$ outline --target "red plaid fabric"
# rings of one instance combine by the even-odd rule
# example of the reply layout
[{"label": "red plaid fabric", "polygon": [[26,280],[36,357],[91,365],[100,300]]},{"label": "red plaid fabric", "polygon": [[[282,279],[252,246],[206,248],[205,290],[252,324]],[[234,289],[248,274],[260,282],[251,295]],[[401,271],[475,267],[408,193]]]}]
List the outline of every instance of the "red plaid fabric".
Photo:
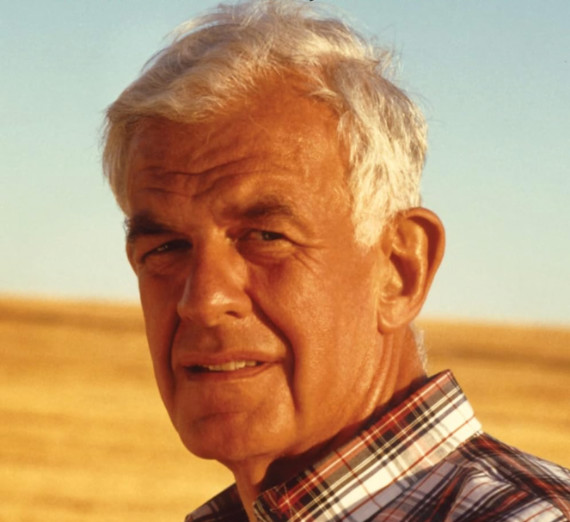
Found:
[{"label": "red plaid fabric", "polygon": [[[412,522],[435,521],[518,521],[549,522],[570,520],[570,471],[512,448],[483,433],[466,398],[450,372],[444,372],[432,378],[426,385],[363,431],[349,443],[331,454],[294,479],[264,492],[256,501],[254,508],[259,521],[407,521]],[[247,521],[236,488],[232,486],[189,515],[185,522]]]}]

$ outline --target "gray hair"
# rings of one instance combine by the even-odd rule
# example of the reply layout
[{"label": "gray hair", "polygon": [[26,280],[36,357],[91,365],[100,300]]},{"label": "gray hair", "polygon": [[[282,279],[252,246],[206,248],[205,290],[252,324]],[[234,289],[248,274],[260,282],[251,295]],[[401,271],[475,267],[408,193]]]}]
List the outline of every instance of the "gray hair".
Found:
[{"label": "gray hair", "polygon": [[233,102],[238,102],[252,95],[263,80],[271,75],[300,74],[307,82],[307,94],[328,104],[338,116],[338,136],[348,148],[349,173],[347,181],[352,202],[352,213],[356,238],[362,245],[371,245],[377,240],[386,219],[397,212],[420,204],[419,186],[426,150],[426,125],[420,109],[388,79],[391,75],[390,52],[375,47],[340,20],[326,16],[312,3],[289,0],[253,0],[233,5],[220,5],[215,11],[190,21],[179,27],[171,44],[153,57],[146,65],[141,74],[107,110],[103,158],[104,170],[119,204],[126,213],[126,156],[133,135],[142,119],[159,117],[186,124],[217,117]]}]

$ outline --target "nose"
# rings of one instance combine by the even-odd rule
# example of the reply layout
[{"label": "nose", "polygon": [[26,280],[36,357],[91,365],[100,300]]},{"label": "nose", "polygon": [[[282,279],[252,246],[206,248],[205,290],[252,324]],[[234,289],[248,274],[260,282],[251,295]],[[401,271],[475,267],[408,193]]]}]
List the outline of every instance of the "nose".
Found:
[{"label": "nose", "polygon": [[191,321],[208,327],[212,327],[232,319],[245,317],[253,309],[250,298],[246,291],[247,267],[244,260],[239,254],[231,243],[226,242],[220,246],[209,245],[195,248],[190,270],[185,281],[182,295],[178,303],[178,313],[181,319]]}]

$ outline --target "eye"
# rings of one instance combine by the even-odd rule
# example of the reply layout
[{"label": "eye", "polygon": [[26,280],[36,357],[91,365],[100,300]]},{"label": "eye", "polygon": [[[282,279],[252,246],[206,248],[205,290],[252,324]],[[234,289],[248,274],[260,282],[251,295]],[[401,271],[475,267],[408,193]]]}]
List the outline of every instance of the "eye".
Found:
[{"label": "eye", "polygon": [[262,230],[257,233],[260,235],[260,239],[264,241],[276,241],[281,239],[285,239],[284,235],[280,233],[269,231]]},{"label": "eye", "polygon": [[238,243],[238,248],[241,254],[253,262],[259,263],[274,262],[280,261],[287,257],[294,251],[295,245],[286,234],[269,230],[255,229],[249,229],[239,236]]},{"label": "eye", "polygon": [[142,258],[143,262],[147,260],[148,258],[156,256],[163,256],[170,253],[185,252],[191,249],[192,247],[191,243],[184,239],[178,239],[169,241],[162,244],[157,247],[152,249],[144,254]]},{"label": "eye", "polygon": [[281,240],[285,240],[286,238],[283,234],[276,232],[265,230],[251,230],[244,235],[242,239],[248,241],[274,242]]}]

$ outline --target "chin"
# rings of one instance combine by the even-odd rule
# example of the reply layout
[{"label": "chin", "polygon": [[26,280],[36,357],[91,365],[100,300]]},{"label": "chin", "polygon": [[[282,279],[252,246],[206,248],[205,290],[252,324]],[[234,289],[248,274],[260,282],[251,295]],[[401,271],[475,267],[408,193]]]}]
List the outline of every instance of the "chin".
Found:
[{"label": "chin", "polygon": [[194,455],[200,458],[216,460],[230,467],[232,462],[241,462],[259,457],[265,454],[271,453],[270,444],[276,442],[266,430],[263,437],[256,436],[255,430],[252,431],[251,423],[247,422],[243,415],[224,415],[213,419],[202,420],[177,430],[185,447]]}]

